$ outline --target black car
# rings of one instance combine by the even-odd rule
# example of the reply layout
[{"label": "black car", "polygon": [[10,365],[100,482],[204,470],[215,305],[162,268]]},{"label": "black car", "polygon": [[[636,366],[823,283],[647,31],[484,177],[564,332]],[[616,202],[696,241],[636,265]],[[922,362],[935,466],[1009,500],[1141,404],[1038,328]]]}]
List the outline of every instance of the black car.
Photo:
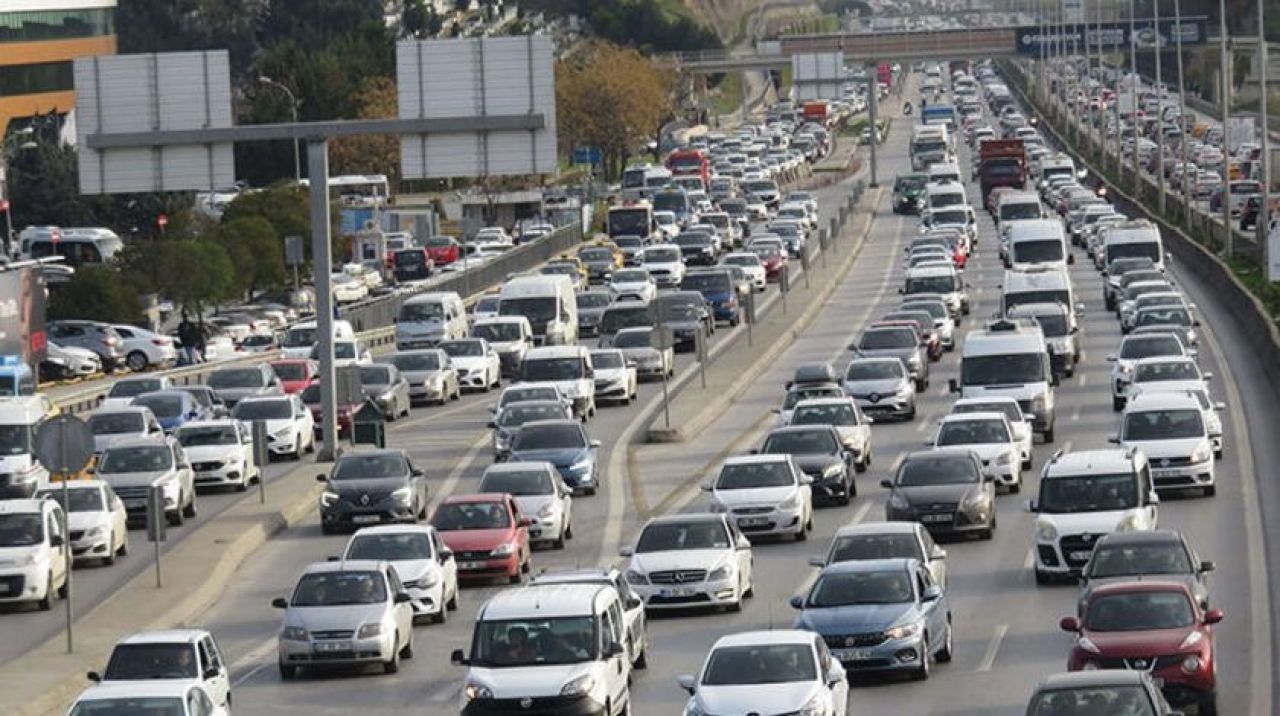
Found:
[{"label": "black car", "polygon": [[923,193],[928,176],[924,174],[899,175],[895,181],[893,192],[893,212],[900,214],[915,214],[919,213],[918,203]]},{"label": "black car", "polygon": [[317,480],[328,485],[320,500],[321,526],[324,534],[333,534],[341,530],[353,530],[365,525],[389,522],[415,522],[425,517],[428,501],[428,491],[425,473],[414,466],[405,450],[384,449],[350,453],[340,456],[329,475],[318,475]]},{"label": "black car", "polygon": [[1171,716],[1177,712],[1168,704],[1158,687],[1146,671],[1119,669],[1106,669],[1053,674],[1043,678],[1029,701],[1026,716],[1042,716],[1060,714],[1104,714],[1108,713],[1145,714],[1152,716]]},{"label": "black car", "polygon": [[660,295],[654,301],[656,312],[654,326],[661,324],[674,332],[677,350],[684,349],[693,350],[698,330],[703,330],[705,336],[709,336],[715,333],[715,323],[713,309],[700,292],[682,290]]},{"label": "black car", "polygon": [[709,266],[714,264],[716,259],[716,253],[714,241],[710,234],[702,232],[686,232],[677,236],[673,241],[680,249],[682,259],[686,265],[696,265]]},{"label": "black car", "polygon": [[393,257],[393,268],[395,280],[399,282],[422,280],[430,277],[434,264],[426,249],[422,247],[416,247],[396,251]]},{"label": "black car", "polygon": [[991,539],[996,526],[994,477],[989,475],[984,476],[981,461],[976,454],[967,449],[934,449],[909,453],[901,462],[894,478],[883,480],[881,485],[891,492],[885,508],[886,519],[892,521],[919,521],[934,535],[947,534],[961,536],[976,534],[983,539]]},{"label": "black car", "polygon": [[856,485],[852,476],[852,456],[845,449],[839,433],[833,425],[812,425],[790,426],[773,429],[766,437],[760,452],[766,454],[788,454],[799,468],[813,479],[811,487],[814,499],[826,499],[846,506],[856,494]]},{"label": "black car", "polygon": [[1201,560],[1181,533],[1173,530],[1115,532],[1105,535],[1097,542],[1080,578],[1082,586],[1079,603],[1082,608],[1092,591],[1104,585],[1117,582],[1128,582],[1145,576],[1185,584],[1203,608],[1208,610],[1209,594],[1207,575],[1216,568],[1214,562]]}]

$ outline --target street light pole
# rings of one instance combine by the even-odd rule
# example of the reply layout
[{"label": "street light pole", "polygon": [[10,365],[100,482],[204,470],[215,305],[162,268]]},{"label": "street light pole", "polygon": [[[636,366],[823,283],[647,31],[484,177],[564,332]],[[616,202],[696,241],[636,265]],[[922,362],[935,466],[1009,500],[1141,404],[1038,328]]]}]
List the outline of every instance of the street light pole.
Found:
[{"label": "street light pole", "polygon": [[[1155,39],[1155,51],[1157,110],[1157,131],[1161,133],[1158,138],[1163,141],[1164,106],[1164,97],[1165,93],[1162,68],[1162,37],[1160,31],[1160,0],[1152,0],[1153,10],[1153,35]],[[1162,216],[1166,213],[1166,192],[1164,166],[1165,160],[1164,142],[1160,140],[1156,148],[1157,160],[1156,165],[1158,188],[1158,203],[1159,211]],[[1186,184],[1186,176],[1181,183]]]},{"label": "street light pole", "polygon": [[1273,269],[1268,238],[1270,213],[1271,183],[1271,166],[1269,133],[1268,48],[1266,41],[1265,28],[1264,0],[1257,0],[1259,61],[1261,145],[1261,172],[1262,190],[1256,228],[1262,266],[1268,281],[1278,281],[1280,278]]},{"label": "street light pole", "polygon": [[[1227,129],[1230,116],[1230,100],[1233,77],[1228,46],[1228,27],[1225,0],[1219,0],[1220,20],[1220,53],[1221,75],[1219,94],[1224,135],[1224,143],[1229,153],[1230,148]],[[1225,158],[1226,170],[1223,215],[1226,231],[1224,237],[1224,254],[1229,258],[1233,256],[1234,244],[1234,228],[1232,224],[1231,206],[1230,171],[1230,153]],[[1186,154],[1184,149],[1184,164]],[[1185,133],[1185,121],[1183,127]]]},{"label": "street light pole", "polygon": [[[299,122],[299,102],[295,94],[288,86],[267,76],[263,75],[258,77],[258,81],[263,84],[278,89],[286,94],[290,101],[292,120],[295,124]],[[299,144],[296,140],[292,142],[293,144],[293,150],[295,170],[295,181],[300,183],[301,179],[301,165]]]}]

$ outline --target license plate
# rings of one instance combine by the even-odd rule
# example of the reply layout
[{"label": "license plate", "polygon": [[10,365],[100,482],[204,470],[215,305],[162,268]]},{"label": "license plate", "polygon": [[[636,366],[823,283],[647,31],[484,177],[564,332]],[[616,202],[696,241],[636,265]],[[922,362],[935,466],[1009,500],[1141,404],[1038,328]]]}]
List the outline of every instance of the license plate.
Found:
[{"label": "license plate", "polygon": [[459,569],[466,570],[477,570],[484,569],[486,565],[485,562],[460,562],[458,565]]},{"label": "license plate", "polygon": [[1091,551],[1074,551],[1069,553],[1069,558],[1074,561],[1088,561],[1091,556]]},{"label": "license plate", "polygon": [[925,523],[942,523],[951,522],[953,518],[951,514],[926,514],[921,517],[921,521]]},{"label": "license plate", "polygon": [[354,515],[350,518],[353,524],[368,524],[380,522],[380,517],[377,515]]},{"label": "license plate", "polygon": [[845,661],[851,661],[868,660],[873,658],[872,653],[866,650],[848,649],[831,649],[832,653],[838,660]]},{"label": "license plate", "polygon": [[741,527],[753,527],[762,526],[768,524],[769,519],[765,517],[747,517],[738,519],[738,525]]},{"label": "license plate", "polygon": [[328,653],[352,651],[352,643],[348,641],[324,641],[322,642],[316,642],[313,646],[315,652],[322,653]]},{"label": "license plate", "polygon": [[694,595],[695,589],[688,587],[673,587],[671,588],[664,588],[659,591],[660,596],[667,597],[682,597]]},{"label": "license plate", "polygon": [[0,583],[0,594],[8,594],[10,590],[10,585],[7,583]]},{"label": "license plate", "polygon": [[129,500],[124,500],[124,502],[126,509],[144,509],[147,505],[147,501],[144,499],[133,499]]}]

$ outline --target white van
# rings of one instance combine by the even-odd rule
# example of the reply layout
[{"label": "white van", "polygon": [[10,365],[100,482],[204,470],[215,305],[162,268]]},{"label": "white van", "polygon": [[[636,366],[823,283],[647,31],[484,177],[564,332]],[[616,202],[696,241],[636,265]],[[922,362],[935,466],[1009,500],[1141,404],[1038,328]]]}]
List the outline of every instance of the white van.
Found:
[{"label": "white van", "polygon": [[956,181],[931,181],[925,186],[925,210],[930,211],[938,209],[968,205],[967,195],[963,184]]},{"label": "white van", "polygon": [[432,292],[414,296],[406,300],[400,307],[396,321],[396,350],[407,350],[432,347],[441,341],[465,338],[469,335],[469,326],[465,307],[461,298],[456,292]]},{"label": "white van", "polygon": [[0,604],[35,601],[41,610],[50,610],[55,593],[65,598],[70,567],[65,546],[66,535],[63,530],[64,519],[61,507],[55,500],[35,499],[0,500],[0,532],[17,538],[8,541],[3,549],[5,560],[0,563]]},{"label": "white van", "polygon": [[1006,271],[1001,286],[1001,315],[1006,316],[1017,306],[1028,304],[1059,303],[1074,311],[1080,310],[1080,306],[1075,303],[1073,287],[1065,268],[1039,268],[1023,271]]},{"label": "white van", "polygon": [[28,227],[19,234],[21,258],[38,259],[61,255],[66,265],[75,266],[108,263],[123,247],[123,242],[113,230],[98,227],[64,228],[49,226],[45,227]]},{"label": "white van", "polygon": [[547,346],[532,348],[525,355],[520,367],[520,382],[550,383],[555,385],[561,395],[572,401],[574,415],[585,418],[594,415],[596,411],[594,369],[589,349],[576,345],[563,346]]},{"label": "white van", "polygon": [[460,713],[472,713],[471,702],[481,698],[494,706],[486,706],[484,711],[518,713],[536,703],[540,714],[591,713],[612,716],[631,712],[629,684],[632,669],[626,646],[624,610],[618,593],[611,585],[585,584],[546,584],[507,589],[490,598],[476,614],[470,656],[457,649],[451,654],[452,663],[469,666],[461,696]]},{"label": "white van", "polygon": [[1033,319],[995,319],[981,329],[970,332],[963,343],[960,379],[950,379],[950,390],[964,398],[980,398],[994,396],[1014,397],[1024,413],[1030,414],[1034,430],[1042,434],[1046,443],[1054,441],[1055,405],[1053,388],[1059,382],[1052,369],[1047,344],[1040,328]]},{"label": "white van", "polygon": [[1108,267],[1114,260],[1122,258],[1150,258],[1158,270],[1165,270],[1164,255],[1160,230],[1153,222],[1145,219],[1138,219],[1114,224],[1107,227],[1102,235],[1103,241],[1104,265]]},{"label": "white van", "polygon": [[963,180],[959,164],[956,162],[952,161],[950,162],[939,162],[932,164],[928,167],[928,182],[953,181],[960,184]]},{"label": "white van", "polygon": [[43,395],[10,397],[0,400],[0,430],[10,436],[5,445],[6,449],[0,456],[0,499],[29,498],[49,484],[49,472],[34,456],[34,439],[39,426],[51,415],[49,400]]},{"label": "white van", "polygon": [[573,280],[565,275],[540,274],[536,275],[518,276],[507,281],[500,290],[498,311],[500,316],[523,316],[527,318],[533,331],[535,345],[575,345],[578,339],[577,307]]},{"label": "white van", "polygon": [[[306,321],[291,326],[285,331],[282,343],[282,349],[285,358],[296,359],[308,358],[318,339],[318,327],[316,321]],[[335,340],[352,340],[356,337],[350,322],[336,318],[333,322],[333,331]]]},{"label": "white van", "polygon": [[1035,192],[1023,191],[1013,191],[1002,194],[998,199],[994,217],[998,227],[1008,221],[1043,219],[1046,215],[1039,197]]},{"label": "white van", "polygon": [[1007,236],[1007,253],[1005,259],[1005,267],[1020,271],[1038,267],[1051,268],[1065,268],[1069,264],[1074,263],[1074,257],[1068,251],[1066,235],[1061,222],[1055,219],[1038,219],[1034,220],[1021,220],[1010,226]]}]

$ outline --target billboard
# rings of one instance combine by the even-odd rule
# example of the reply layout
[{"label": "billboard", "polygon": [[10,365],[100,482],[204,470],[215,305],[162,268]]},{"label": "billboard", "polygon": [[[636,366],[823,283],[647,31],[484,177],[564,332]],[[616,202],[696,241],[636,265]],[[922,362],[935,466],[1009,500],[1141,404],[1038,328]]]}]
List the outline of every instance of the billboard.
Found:
[{"label": "billboard", "polygon": [[792,54],[792,82],[794,87],[793,100],[800,101],[827,99],[836,99],[841,96],[844,71],[844,55],[841,50],[833,53],[815,54]]},{"label": "billboard", "polygon": [[1151,19],[1137,20],[1131,33],[1128,21],[1103,23],[1099,25],[1095,23],[1035,26],[1024,26],[1016,29],[1017,52],[1021,54],[1039,56],[1042,46],[1056,47],[1059,42],[1068,47],[1082,47],[1086,41],[1090,47],[1126,46],[1132,41],[1141,49],[1151,49],[1157,47],[1168,49],[1176,47],[1177,39],[1175,32],[1180,32],[1183,46],[1188,47],[1206,44],[1208,36],[1207,21],[1205,17],[1182,17],[1180,23],[1172,19],[1161,19],[1157,27]]},{"label": "billboard", "polygon": [[45,323],[45,304],[46,290],[43,272],[38,267],[24,267],[0,272],[0,356],[18,356],[34,370],[45,357],[47,339]]}]

